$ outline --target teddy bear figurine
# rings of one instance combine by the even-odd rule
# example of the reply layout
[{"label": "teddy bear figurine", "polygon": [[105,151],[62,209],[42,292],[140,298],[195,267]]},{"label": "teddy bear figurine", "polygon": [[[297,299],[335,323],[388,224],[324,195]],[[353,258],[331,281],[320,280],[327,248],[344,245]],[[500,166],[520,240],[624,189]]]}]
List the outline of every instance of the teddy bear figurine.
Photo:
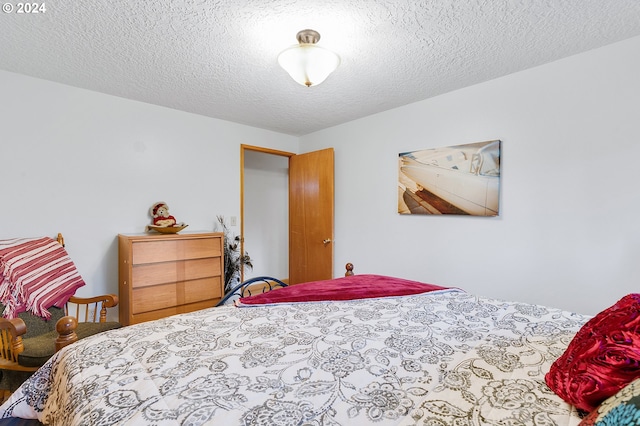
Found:
[{"label": "teddy bear figurine", "polygon": [[157,202],[152,205],[149,212],[152,217],[152,224],[147,227],[149,229],[165,228],[174,227],[185,227],[184,223],[178,223],[174,216],[170,215],[168,205],[164,202]]}]

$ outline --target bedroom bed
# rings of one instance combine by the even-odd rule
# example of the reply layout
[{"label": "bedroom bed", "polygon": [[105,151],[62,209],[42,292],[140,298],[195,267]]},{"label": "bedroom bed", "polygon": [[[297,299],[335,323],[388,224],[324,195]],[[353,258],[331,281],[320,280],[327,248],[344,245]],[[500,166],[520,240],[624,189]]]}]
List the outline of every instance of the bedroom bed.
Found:
[{"label": "bedroom bed", "polygon": [[[296,285],[240,299],[238,303],[175,316],[109,331],[80,341],[59,351],[0,407],[0,418],[31,418],[52,425],[178,425],[351,425],[355,424],[444,426],[449,425],[579,425],[585,416],[584,405],[568,402],[545,383],[555,373],[553,387],[562,385],[560,361],[575,344],[574,336],[598,318],[525,303],[515,303],[478,296],[461,290],[377,275],[354,275],[336,279]],[[636,372],[624,378],[629,383],[640,375]],[[611,395],[624,388],[626,383],[610,389]]]}]

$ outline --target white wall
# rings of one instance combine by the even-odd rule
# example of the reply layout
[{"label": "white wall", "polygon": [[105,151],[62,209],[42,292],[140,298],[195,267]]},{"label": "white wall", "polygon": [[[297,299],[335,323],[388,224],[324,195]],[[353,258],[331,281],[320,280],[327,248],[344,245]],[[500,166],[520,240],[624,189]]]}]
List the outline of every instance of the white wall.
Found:
[{"label": "white wall", "polygon": [[[459,286],[473,293],[556,306],[583,313],[595,313],[629,292],[638,291],[640,240],[640,197],[638,186],[640,179],[640,37],[635,38],[532,69],[301,137],[301,147],[304,152],[331,146],[335,147],[336,181],[335,275],[340,275],[347,260],[355,264],[356,272],[393,275],[449,286]],[[498,218],[397,215],[397,158],[398,152],[490,140],[502,139],[501,208]]]},{"label": "white wall", "polygon": [[150,221],[148,210],[155,201],[167,201],[172,215],[190,225],[185,231],[213,231],[217,215],[239,217],[240,177],[240,144],[247,144],[297,152],[298,138],[62,85],[7,72],[0,71],[0,181],[3,185],[0,238],[64,235],[69,253],[87,283],[77,294],[84,295],[117,292],[117,233],[141,233]]},{"label": "white wall", "polygon": [[[637,288],[635,280],[639,273],[640,234],[638,180],[640,100],[640,37],[519,73],[298,138],[136,102],[0,71],[0,177],[3,187],[0,238],[65,234],[68,250],[88,284],[79,295],[117,291],[117,233],[141,232],[149,221],[147,210],[154,201],[165,200],[178,220],[188,222],[190,230],[213,230],[216,215],[239,216],[239,146],[243,143],[294,152],[334,147],[336,162],[335,276],[341,275],[346,261],[355,262],[356,272],[394,275],[450,286],[459,286],[473,293],[556,306],[584,313],[594,313]],[[498,218],[447,216],[401,216],[397,214],[397,154],[403,151],[497,139],[503,140],[501,210]]]}]

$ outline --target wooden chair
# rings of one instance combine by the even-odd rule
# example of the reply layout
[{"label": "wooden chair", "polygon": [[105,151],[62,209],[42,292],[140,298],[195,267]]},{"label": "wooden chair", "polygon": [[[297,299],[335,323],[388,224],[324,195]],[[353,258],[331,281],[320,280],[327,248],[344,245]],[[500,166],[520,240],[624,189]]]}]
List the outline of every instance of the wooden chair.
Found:
[{"label": "wooden chair", "polygon": [[[87,298],[72,296],[64,308],[50,307],[51,318],[46,320],[29,312],[21,312],[17,318],[10,319],[0,318],[0,368],[2,375],[0,389],[13,391],[32,373],[45,363],[56,351],[80,339],[105,331],[121,327],[120,322],[107,322],[107,308],[117,306],[118,300],[117,296],[112,294]],[[10,372],[21,372],[27,374],[10,374]],[[0,312],[5,308],[0,304]]]}]

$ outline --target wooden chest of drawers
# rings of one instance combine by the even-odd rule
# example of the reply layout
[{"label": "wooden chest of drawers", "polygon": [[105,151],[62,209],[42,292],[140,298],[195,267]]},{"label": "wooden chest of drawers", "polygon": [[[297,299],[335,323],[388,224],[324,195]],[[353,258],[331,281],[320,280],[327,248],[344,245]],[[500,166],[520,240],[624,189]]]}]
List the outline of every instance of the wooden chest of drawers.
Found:
[{"label": "wooden chest of drawers", "polygon": [[223,233],[186,233],[185,234],[131,235],[120,234],[118,238],[119,250],[119,320],[124,325],[129,325],[214,306],[222,297],[224,284]]}]

